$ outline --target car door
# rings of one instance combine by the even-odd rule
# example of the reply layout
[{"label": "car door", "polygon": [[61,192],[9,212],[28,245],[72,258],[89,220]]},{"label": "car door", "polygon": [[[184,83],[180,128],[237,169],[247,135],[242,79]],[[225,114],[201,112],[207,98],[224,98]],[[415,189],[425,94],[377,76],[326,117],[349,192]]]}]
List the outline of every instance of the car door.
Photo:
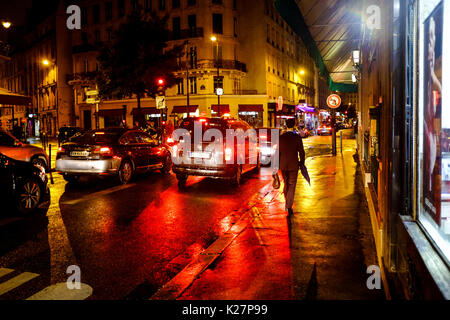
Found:
[{"label": "car door", "polygon": [[124,147],[126,154],[130,154],[136,168],[142,168],[147,166],[147,159],[144,152],[143,152],[139,137],[137,131],[130,131],[121,137],[121,142]]},{"label": "car door", "polygon": [[146,158],[147,158],[148,166],[153,167],[158,165],[162,163],[163,161],[163,148],[158,144],[157,140],[154,139],[149,135],[143,132],[142,132],[138,134],[140,140],[142,144],[142,151],[146,153],[145,154]]},{"label": "car door", "polygon": [[15,159],[20,159],[21,152],[21,148],[16,139],[7,133],[3,131],[0,131],[0,152],[9,157]]}]

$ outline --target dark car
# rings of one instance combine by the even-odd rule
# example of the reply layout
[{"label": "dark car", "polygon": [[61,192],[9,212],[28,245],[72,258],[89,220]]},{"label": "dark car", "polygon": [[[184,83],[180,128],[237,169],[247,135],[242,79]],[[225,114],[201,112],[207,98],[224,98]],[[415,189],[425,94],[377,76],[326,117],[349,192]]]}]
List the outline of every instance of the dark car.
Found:
[{"label": "dark car", "polygon": [[[185,129],[189,134],[190,144],[186,143],[183,137],[183,142],[173,147],[174,164],[173,165],[173,172],[176,173],[180,189],[185,187],[188,176],[201,176],[231,180],[235,185],[239,185],[242,174],[252,170],[258,170],[260,166],[258,139],[257,134],[250,136],[246,136],[244,140],[245,146],[240,142],[234,143],[234,152],[226,140],[227,132],[228,129],[245,132],[252,129],[247,122],[238,120],[222,118],[194,117],[185,119],[181,124],[180,129]],[[196,122],[201,125],[203,134],[199,139],[199,143],[195,144],[194,127]],[[218,140],[206,138],[205,133],[209,129],[214,129],[208,132],[221,133],[223,138]],[[238,155],[237,150],[242,147],[245,152],[238,164],[237,157]],[[221,147],[212,147],[213,142],[219,143]],[[188,150],[181,150],[185,143],[187,146]]]},{"label": "dark car", "polygon": [[34,165],[30,163],[13,159],[0,153],[0,196],[2,207],[5,205],[16,209],[25,214],[30,213],[40,208],[49,207],[50,196],[47,184],[48,180],[44,167]]},{"label": "dark car", "polygon": [[88,131],[78,136],[71,138],[70,142],[64,143],[58,150],[55,167],[56,171],[62,174],[65,179],[70,182],[77,181],[81,175],[116,175],[121,183],[125,184],[130,181],[134,173],[138,171],[159,170],[164,174],[170,172],[172,165],[172,160],[169,147],[164,144],[160,144],[146,133],[139,129],[111,128],[112,129],[94,130]]},{"label": "dark car", "polygon": [[61,127],[58,132],[58,143],[59,145],[65,142],[69,141],[69,139],[77,135],[82,134],[85,130],[79,127],[64,126],[66,127]]}]

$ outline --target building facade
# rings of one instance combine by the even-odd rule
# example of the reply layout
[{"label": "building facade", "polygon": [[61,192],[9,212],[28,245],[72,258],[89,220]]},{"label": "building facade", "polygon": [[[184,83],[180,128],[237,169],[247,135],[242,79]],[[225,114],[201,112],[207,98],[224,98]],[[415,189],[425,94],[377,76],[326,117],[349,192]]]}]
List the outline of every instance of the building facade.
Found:
[{"label": "building facade", "polygon": [[[87,103],[86,91],[95,90],[95,73],[98,69],[95,45],[112,40],[111,36],[138,3],[150,15],[152,11],[162,15],[168,14],[171,37],[169,45],[184,44],[187,52],[180,60],[180,68],[176,75],[181,81],[178,85],[166,90],[167,119],[175,122],[188,115],[220,116],[227,113],[236,118],[242,118],[255,127],[280,125],[283,116],[295,116],[295,106],[300,102],[317,107],[320,100],[325,101],[322,96],[319,100],[318,76],[312,61],[300,39],[280,17],[269,0],[265,6],[255,6],[249,1],[220,0],[140,1],[110,0],[93,1],[82,1],[78,3],[82,10],[82,30],[72,31],[73,72],[68,78],[68,83],[73,87],[76,125],[86,128],[94,128],[97,105]],[[136,98],[100,101],[98,105],[99,126],[104,127],[122,124],[133,125],[137,107]],[[149,120],[157,120],[161,116],[154,99],[145,96],[141,101],[142,111]],[[276,103],[281,96],[284,107],[277,111]],[[216,93],[218,87],[224,89],[220,99]],[[187,91],[189,91],[189,109],[187,105]],[[213,35],[217,41],[210,40]]]}]

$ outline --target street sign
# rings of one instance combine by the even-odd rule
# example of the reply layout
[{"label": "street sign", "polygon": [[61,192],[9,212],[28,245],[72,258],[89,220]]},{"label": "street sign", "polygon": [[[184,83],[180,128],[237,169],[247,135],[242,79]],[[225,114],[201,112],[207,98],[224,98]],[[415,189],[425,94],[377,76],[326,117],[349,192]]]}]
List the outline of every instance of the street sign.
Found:
[{"label": "street sign", "polygon": [[216,94],[220,96],[223,95],[223,88],[217,88],[216,90]]},{"label": "street sign", "polygon": [[341,100],[340,96],[336,94],[331,94],[327,99],[327,103],[328,107],[332,108],[333,109],[339,108],[339,105],[340,107],[342,101]]},{"label": "street sign", "polygon": [[165,102],[165,96],[157,96],[156,99],[156,108],[159,109],[164,109],[166,107]]},{"label": "street sign", "polygon": [[283,97],[281,96],[279,96],[277,100],[277,111],[281,111],[283,107]]},{"label": "street sign", "polygon": [[86,91],[86,96],[97,96],[98,94],[98,90],[88,90],[90,91]]},{"label": "street sign", "polygon": [[100,103],[100,100],[97,99],[97,97],[93,98],[87,98],[86,101],[87,104],[93,104]]}]

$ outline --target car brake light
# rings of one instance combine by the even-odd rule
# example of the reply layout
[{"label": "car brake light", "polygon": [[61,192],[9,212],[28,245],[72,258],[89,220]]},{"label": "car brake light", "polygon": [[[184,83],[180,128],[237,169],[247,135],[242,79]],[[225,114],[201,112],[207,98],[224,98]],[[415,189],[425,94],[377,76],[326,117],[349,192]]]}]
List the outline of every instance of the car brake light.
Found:
[{"label": "car brake light", "polygon": [[58,149],[58,153],[65,153],[65,149],[64,148],[60,146]]},{"label": "car brake light", "polygon": [[204,119],[200,119],[199,121],[202,122],[206,122],[208,120]]},{"label": "car brake light", "polygon": [[231,160],[232,152],[231,148],[226,148],[225,151],[225,161],[229,161]]},{"label": "car brake light", "polygon": [[114,154],[113,155],[113,150],[109,147],[102,147],[97,149],[93,152],[97,153],[101,153],[99,154],[106,157],[110,156],[113,156]]}]

